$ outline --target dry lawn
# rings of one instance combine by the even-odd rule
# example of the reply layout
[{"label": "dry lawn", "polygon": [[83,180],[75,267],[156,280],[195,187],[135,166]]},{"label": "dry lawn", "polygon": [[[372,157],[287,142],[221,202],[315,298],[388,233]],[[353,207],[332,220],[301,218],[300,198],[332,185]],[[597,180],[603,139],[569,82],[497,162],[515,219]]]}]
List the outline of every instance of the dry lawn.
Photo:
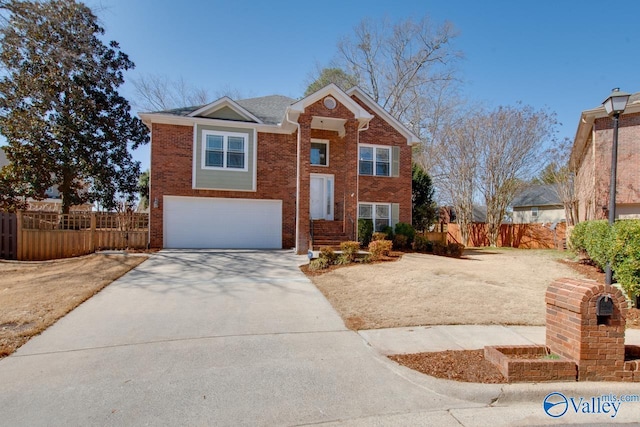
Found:
[{"label": "dry lawn", "polygon": [[463,260],[423,254],[406,254],[399,261],[342,268],[310,278],[341,315],[347,326],[352,329],[368,329],[428,325],[455,324],[488,324],[545,325],[545,310],[544,295],[547,287],[554,279],[564,277],[583,277],[571,268],[557,261],[566,254],[557,251],[539,250],[491,249],[466,250]]},{"label": "dry lawn", "polygon": [[147,259],[147,256],[110,255],[95,254],[76,258],[39,262],[0,262],[0,358],[9,355],[26,342],[33,336],[38,334],[110,283]]}]

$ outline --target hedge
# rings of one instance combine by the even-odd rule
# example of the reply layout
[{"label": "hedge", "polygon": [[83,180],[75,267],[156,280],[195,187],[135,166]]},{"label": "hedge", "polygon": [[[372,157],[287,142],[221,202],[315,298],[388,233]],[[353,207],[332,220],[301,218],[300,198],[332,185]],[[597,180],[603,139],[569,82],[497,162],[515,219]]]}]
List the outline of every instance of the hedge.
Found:
[{"label": "hedge", "polygon": [[603,270],[610,261],[617,282],[623,287],[630,297],[640,294],[640,220],[621,220],[616,222],[611,229],[606,220],[579,222],[571,232],[570,243],[571,248],[577,252],[584,252]]}]

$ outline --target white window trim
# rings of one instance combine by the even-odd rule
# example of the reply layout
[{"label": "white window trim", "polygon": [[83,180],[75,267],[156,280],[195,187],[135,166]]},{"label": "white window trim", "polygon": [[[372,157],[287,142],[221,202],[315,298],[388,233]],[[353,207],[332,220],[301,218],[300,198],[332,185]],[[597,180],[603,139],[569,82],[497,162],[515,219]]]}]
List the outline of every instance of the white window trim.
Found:
[{"label": "white window trim", "polygon": [[[249,134],[243,133],[208,130],[202,130],[201,146],[201,169],[206,170],[234,171],[237,172],[248,172],[248,168],[249,138]],[[207,149],[206,138],[208,135],[221,136],[223,137],[223,167],[209,166],[206,165],[206,155]],[[228,144],[228,138],[231,137],[242,137],[244,140],[244,168],[231,168],[226,166],[227,162]]]},{"label": "white window trim", "polygon": [[[359,144],[358,149],[358,175],[363,176],[372,176],[377,177],[388,178],[393,176],[393,170],[392,172],[393,164],[393,150],[391,146],[382,145],[364,144]],[[373,156],[373,174],[369,175],[360,173],[360,147],[369,147],[374,149]],[[388,150],[389,154],[389,175],[376,175],[377,169],[376,149],[384,149]]]},{"label": "white window trim", "polygon": [[[372,205],[372,218],[369,218],[372,220],[374,227],[374,231],[375,233],[376,210],[376,206],[387,206],[389,211],[388,224],[386,225],[391,226],[392,218],[393,215],[392,210],[392,203],[383,203],[363,202],[358,202],[358,219],[361,219],[360,214],[360,205]],[[370,219],[368,218],[361,218],[364,219]]]},{"label": "white window trim", "polygon": [[539,208],[537,207],[532,207],[531,210],[531,216],[535,218],[537,218],[539,215]]},{"label": "white window trim", "polygon": [[325,144],[326,146],[326,163],[325,165],[319,164],[315,164],[311,163],[311,159],[309,159],[310,165],[316,167],[329,167],[330,157],[330,142],[329,140],[319,139],[311,139],[311,143],[318,143]]}]

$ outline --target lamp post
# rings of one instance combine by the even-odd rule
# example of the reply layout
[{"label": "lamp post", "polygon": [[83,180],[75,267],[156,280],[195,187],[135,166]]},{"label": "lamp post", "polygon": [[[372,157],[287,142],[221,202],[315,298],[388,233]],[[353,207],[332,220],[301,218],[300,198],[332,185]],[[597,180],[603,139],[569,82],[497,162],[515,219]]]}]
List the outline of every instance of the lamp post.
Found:
[{"label": "lamp post", "polygon": [[[613,140],[612,149],[611,172],[608,219],[610,228],[615,222],[616,197],[616,186],[617,164],[619,117],[625,110],[630,94],[620,91],[619,88],[614,88],[611,94],[607,97],[603,103],[606,112],[613,120]],[[611,262],[609,261],[606,267],[606,285],[612,285],[612,275]]]}]

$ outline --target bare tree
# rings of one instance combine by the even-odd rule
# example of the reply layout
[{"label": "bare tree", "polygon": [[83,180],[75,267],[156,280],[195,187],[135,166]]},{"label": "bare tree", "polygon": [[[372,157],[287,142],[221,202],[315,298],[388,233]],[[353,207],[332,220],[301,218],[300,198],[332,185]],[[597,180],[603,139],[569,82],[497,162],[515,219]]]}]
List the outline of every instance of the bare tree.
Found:
[{"label": "bare tree", "polygon": [[208,91],[202,88],[197,88],[190,85],[181,77],[176,80],[172,80],[166,76],[149,74],[138,77],[132,80],[135,91],[135,99],[134,103],[135,107],[147,111],[156,111],[165,110],[182,107],[203,105],[211,101]]},{"label": "bare tree", "polygon": [[525,181],[529,181],[540,169],[544,142],[552,138],[556,124],[555,115],[542,110],[536,111],[530,106],[519,106],[515,107],[502,107],[482,114],[480,126],[482,130],[477,145],[480,165],[478,181],[479,188],[487,207],[488,238],[491,246],[496,246],[506,210]]},{"label": "bare tree", "polygon": [[423,153],[418,153],[421,166],[434,178],[432,161],[440,148],[444,120],[457,103],[456,91],[457,81],[455,75],[457,61],[462,57],[461,53],[455,50],[452,42],[457,35],[452,23],[446,22],[437,26],[427,16],[416,22],[410,19],[393,24],[386,20],[379,22],[364,19],[354,30],[354,34],[341,40],[338,45],[339,57],[338,64],[349,75],[355,76],[360,87],[393,116],[412,130],[423,142]]},{"label": "bare tree", "polygon": [[576,224],[579,218],[578,213],[579,205],[574,186],[576,174],[571,168],[569,162],[572,146],[572,141],[566,138],[558,144],[548,149],[545,154],[547,158],[548,163],[543,172],[538,179],[538,181],[547,184],[552,184],[555,191],[563,204],[567,225],[572,226]]},{"label": "bare tree", "polygon": [[477,181],[479,165],[478,156],[481,128],[481,124],[477,113],[470,112],[450,124],[443,132],[442,140],[446,149],[436,166],[437,173],[443,178],[438,181],[438,187],[443,195],[453,207],[456,213],[456,221],[460,227],[463,245],[468,245],[470,225],[474,222],[473,213],[474,200],[477,193]]}]

